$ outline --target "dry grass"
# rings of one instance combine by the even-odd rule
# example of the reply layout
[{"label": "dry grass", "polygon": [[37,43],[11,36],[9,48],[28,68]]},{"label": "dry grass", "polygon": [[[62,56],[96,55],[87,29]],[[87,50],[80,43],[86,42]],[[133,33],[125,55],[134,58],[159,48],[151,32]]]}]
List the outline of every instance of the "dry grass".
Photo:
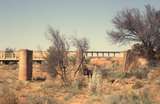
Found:
[{"label": "dry grass", "polygon": [[[1,85],[4,87],[8,86],[8,89],[5,89],[6,93],[3,93],[3,88],[2,91],[2,95],[4,95],[0,97],[0,104],[158,104],[160,100],[160,93],[159,95],[160,83],[159,79],[160,73],[159,68],[158,68],[154,70],[143,70],[139,69],[130,71],[130,72],[125,73],[120,71],[105,69],[101,70],[97,69],[98,71],[94,72],[92,79],[88,79],[87,77],[79,77],[67,87],[62,86],[60,82],[61,80],[57,78],[43,81],[33,81],[29,82],[17,81],[16,74],[17,76],[17,72],[18,71],[9,69],[10,70],[2,70],[0,69],[1,74],[0,75],[0,96],[1,94]],[[22,103],[22,101],[27,101],[24,103]],[[5,80],[7,79],[8,81]],[[12,81],[9,80],[11,79]],[[90,87],[88,86],[91,85]]]},{"label": "dry grass", "polygon": [[18,104],[18,100],[14,92],[10,90],[7,86],[1,86],[1,91],[2,95],[0,97],[0,104]]}]

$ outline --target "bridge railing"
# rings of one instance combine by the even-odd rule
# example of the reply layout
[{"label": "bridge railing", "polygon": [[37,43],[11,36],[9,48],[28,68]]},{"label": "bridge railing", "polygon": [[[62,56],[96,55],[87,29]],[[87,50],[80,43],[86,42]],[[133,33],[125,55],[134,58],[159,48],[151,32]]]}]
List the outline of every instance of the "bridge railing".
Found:
[{"label": "bridge railing", "polygon": [[[124,57],[124,53],[123,55],[124,52],[118,51],[86,51],[85,54],[86,57]],[[12,52],[10,52],[8,53],[4,51],[0,51],[0,60],[19,60],[19,56],[18,52],[19,53],[18,51]],[[45,58],[47,55],[48,54],[47,51],[33,51],[33,60],[45,60]],[[69,55],[71,54],[76,55],[76,51],[68,51],[67,54]]]},{"label": "bridge railing", "polygon": [[[0,51],[0,60],[19,60],[19,52],[18,51],[12,52],[10,52]],[[33,51],[33,60],[44,60],[44,57],[46,53],[44,52],[37,51]]]},{"label": "bridge railing", "polygon": [[6,59],[10,60],[14,60],[18,59],[18,58],[15,52],[9,52],[1,51],[0,54],[0,60],[8,60]]},{"label": "bridge railing", "polygon": [[45,60],[45,58],[46,58],[48,53],[46,52],[48,51],[33,51],[33,60]]},{"label": "bridge railing", "polygon": [[123,52],[119,51],[86,51],[85,54],[86,57],[123,57]]}]

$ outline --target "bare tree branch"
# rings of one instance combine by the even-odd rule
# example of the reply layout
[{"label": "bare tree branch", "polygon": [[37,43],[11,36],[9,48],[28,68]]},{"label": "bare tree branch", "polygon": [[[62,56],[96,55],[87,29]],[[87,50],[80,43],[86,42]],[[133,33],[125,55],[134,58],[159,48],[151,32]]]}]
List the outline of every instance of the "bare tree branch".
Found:
[{"label": "bare tree branch", "polygon": [[74,76],[76,76],[76,75],[80,70],[82,66],[83,68],[83,64],[85,60],[85,54],[84,56],[85,50],[86,52],[89,48],[89,43],[87,39],[88,38],[83,38],[79,39],[77,38],[73,38],[73,42],[72,40],[73,46],[75,46],[77,48],[78,56],[77,55],[78,59],[78,64],[79,64],[75,72]]},{"label": "bare tree branch", "polygon": [[146,5],[145,8],[145,12],[141,12],[140,10],[135,8],[131,9],[127,9],[119,12],[118,13],[114,18],[113,20],[113,24],[115,25],[116,30],[112,30],[112,31],[106,33],[112,38],[112,39],[115,43],[116,42],[122,43],[131,41],[136,42],[141,42],[142,46],[144,46],[144,47],[148,53],[149,56],[153,56],[154,51],[160,49],[160,41],[159,43],[160,37],[160,10],[156,10],[156,9],[149,5]]},{"label": "bare tree branch", "polygon": [[51,70],[56,74],[60,75],[62,80],[66,83],[67,78],[66,77],[66,73],[67,69],[66,71],[67,68],[66,68],[68,65],[67,54],[65,53],[69,50],[69,46],[68,42],[64,36],[63,34],[62,36],[58,30],[55,30],[51,27],[49,27],[49,31],[48,31],[50,35],[49,39],[51,43],[51,45],[48,50],[48,55],[47,60],[50,71]]}]

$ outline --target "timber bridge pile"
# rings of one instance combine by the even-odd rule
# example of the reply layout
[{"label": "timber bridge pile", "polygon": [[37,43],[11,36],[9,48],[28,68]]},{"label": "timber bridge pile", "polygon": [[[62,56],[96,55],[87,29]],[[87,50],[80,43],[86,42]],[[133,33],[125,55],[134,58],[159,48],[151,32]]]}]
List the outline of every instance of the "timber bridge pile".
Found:
[{"label": "timber bridge pile", "polygon": [[[95,58],[100,57],[124,57],[124,53],[126,52],[123,51],[86,51],[85,54],[86,57],[94,58],[97,57]],[[8,52],[4,51],[0,51],[0,63],[2,64],[17,63],[19,62],[19,51]],[[47,51],[33,51],[32,60],[34,62],[41,63],[45,61],[45,57],[47,56]],[[74,56],[78,53],[75,51],[68,51],[67,54],[69,56]]]}]

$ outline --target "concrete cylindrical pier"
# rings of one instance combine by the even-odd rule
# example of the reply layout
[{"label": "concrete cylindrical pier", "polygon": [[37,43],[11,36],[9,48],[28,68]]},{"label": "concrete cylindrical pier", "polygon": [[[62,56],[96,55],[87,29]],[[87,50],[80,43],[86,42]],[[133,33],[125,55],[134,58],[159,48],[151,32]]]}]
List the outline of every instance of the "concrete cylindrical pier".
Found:
[{"label": "concrete cylindrical pier", "polygon": [[20,51],[19,49],[19,74],[18,79],[21,80],[31,80],[32,78],[32,56],[33,52],[30,50],[25,49],[21,49]]}]

